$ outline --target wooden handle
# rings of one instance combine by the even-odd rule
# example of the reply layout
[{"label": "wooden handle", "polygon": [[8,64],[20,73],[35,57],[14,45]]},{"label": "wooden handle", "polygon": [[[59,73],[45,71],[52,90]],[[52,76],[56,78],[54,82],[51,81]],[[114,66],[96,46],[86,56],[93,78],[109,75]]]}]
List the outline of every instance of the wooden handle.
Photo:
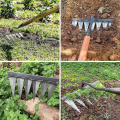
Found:
[{"label": "wooden handle", "polygon": [[27,25],[37,20],[47,16],[48,15],[56,12],[59,11],[59,6],[56,7],[43,13],[38,15],[37,16],[32,18],[25,22],[20,25],[19,28]]},{"label": "wooden handle", "polygon": [[85,36],[83,41],[82,45],[78,59],[78,61],[85,61],[87,56],[88,49],[90,41],[90,36]]}]

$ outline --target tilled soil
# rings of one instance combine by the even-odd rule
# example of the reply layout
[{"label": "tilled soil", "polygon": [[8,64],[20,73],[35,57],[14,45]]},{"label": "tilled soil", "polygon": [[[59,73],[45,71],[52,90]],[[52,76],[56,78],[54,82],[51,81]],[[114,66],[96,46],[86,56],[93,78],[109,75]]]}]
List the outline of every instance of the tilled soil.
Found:
[{"label": "tilled soil", "polygon": [[[67,60],[72,61],[70,60],[74,61],[78,59],[79,52],[85,35],[85,31],[83,29],[81,32],[78,26],[78,25],[74,27],[73,25],[72,27],[71,20],[73,18],[90,18],[92,14],[95,18],[116,19],[113,25],[109,28],[103,29],[101,28],[98,32],[95,28],[91,35],[91,39],[88,51],[87,58],[88,61],[107,61],[111,60],[112,61],[116,60],[116,61],[120,60],[120,0],[62,0],[61,3],[61,46],[61,54],[62,60],[66,61]],[[103,13],[102,14],[98,12],[98,10],[100,7],[104,7],[105,9]]]},{"label": "tilled soil", "polygon": [[[103,96],[101,96],[100,100],[96,101],[91,98],[90,97],[90,101],[94,104],[93,105],[89,104],[84,98],[83,101],[87,107],[88,108],[83,107],[83,106],[76,102],[75,103],[78,108],[81,112],[81,113],[78,112],[71,107],[63,101],[61,101],[62,107],[65,106],[65,109],[68,114],[70,114],[65,118],[67,119],[69,118],[73,120],[119,120],[120,116],[120,103],[119,105],[120,101],[120,96],[118,95],[115,96],[114,100],[112,99],[108,99],[104,98],[104,94]],[[77,86],[79,87],[73,87],[61,89],[61,97],[65,96],[66,92],[68,91],[72,93],[72,92],[77,90],[80,89],[81,86]],[[106,83],[103,85],[106,87],[117,87],[114,85],[109,84],[111,83],[115,83],[118,85],[119,83],[120,85],[120,82],[115,81],[111,81],[110,83]],[[63,114],[63,111],[62,112]]]}]

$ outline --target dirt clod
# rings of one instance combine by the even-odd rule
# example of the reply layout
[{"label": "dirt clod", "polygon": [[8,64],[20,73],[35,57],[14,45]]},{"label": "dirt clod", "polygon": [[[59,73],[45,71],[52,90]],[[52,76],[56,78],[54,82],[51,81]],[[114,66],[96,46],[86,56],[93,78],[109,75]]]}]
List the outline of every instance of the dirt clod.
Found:
[{"label": "dirt clod", "polygon": [[101,16],[103,19],[107,19],[108,18],[108,14],[106,13],[105,13]]},{"label": "dirt clod", "polygon": [[71,40],[72,42],[76,42],[77,40],[77,38],[72,38]]}]

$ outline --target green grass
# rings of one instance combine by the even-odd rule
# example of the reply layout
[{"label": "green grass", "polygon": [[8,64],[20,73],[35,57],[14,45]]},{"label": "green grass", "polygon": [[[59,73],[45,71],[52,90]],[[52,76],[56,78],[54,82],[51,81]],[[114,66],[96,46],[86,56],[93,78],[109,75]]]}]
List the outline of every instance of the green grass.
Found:
[{"label": "green grass", "polygon": [[[86,63],[82,63],[84,62],[78,63],[73,63],[75,62],[69,63],[63,63],[65,62],[61,63],[62,77],[61,75],[62,80],[68,78],[71,80],[72,78],[76,78],[78,80],[82,82],[82,81],[91,82],[95,80],[119,80],[120,78],[120,71],[119,69],[120,63],[107,63],[99,62],[101,63],[97,62],[99,63],[95,62],[89,63],[90,62]],[[65,76],[66,74],[67,76],[67,77]]]}]

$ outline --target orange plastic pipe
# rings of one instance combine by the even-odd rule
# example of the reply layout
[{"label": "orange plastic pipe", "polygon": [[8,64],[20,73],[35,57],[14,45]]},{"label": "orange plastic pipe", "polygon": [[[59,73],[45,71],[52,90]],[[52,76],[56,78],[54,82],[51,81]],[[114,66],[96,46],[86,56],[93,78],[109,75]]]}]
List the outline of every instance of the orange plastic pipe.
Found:
[{"label": "orange plastic pipe", "polygon": [[90,41],[90,36],[85,36],[83,41],[82,45],[78,59],[78,61],[85,61],[87,56],[88,49]]}]

